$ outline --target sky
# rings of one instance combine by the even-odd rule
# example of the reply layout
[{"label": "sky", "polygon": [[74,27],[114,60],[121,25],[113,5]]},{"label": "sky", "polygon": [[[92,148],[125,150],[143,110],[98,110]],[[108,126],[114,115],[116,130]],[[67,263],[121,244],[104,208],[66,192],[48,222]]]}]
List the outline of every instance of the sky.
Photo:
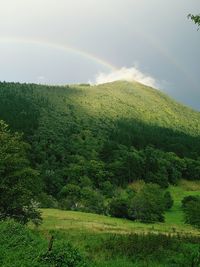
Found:
[{"label": "sky", "polygon": [[29,82],[47,84],[90,83],[97,84],[120,79],[135,80],[162,90],[177,100],[200,111],[200,33],[197,28],[187,17],[188,13],[200,14],[200,0],[66,0],[0,0],[0,81]]}]

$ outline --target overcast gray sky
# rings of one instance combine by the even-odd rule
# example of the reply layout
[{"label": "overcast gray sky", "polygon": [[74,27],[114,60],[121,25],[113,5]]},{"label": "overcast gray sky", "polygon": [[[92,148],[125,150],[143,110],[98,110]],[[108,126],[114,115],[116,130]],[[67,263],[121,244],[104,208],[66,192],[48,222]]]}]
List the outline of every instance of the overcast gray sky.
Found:
[{"label": "overcast gray sky", "polygon": [[181,102],[200,110],[200,32],[194,24],[187,19],[187,14],[192,13],[196,14],[200,13],[200,0],[62,0],[0,0],[0,80],[57,84],[88,82],[102,82],[125,77],[133,77],[140,81],[160,88]]}]

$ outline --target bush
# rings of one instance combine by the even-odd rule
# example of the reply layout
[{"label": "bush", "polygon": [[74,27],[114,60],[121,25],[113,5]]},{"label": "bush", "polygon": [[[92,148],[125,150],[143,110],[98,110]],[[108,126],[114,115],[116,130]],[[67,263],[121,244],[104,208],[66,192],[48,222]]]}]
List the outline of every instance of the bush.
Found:
[{"label": "bush", "polygon": [[200,228],[200,197],[189,196],[189,197],[183,199],[182,201],[183,211],[184,211],[185,223],[187,223],[199,228]]},{"label": "bush", "polygon": [[24,266],[39,267],[46,267],[42,264],[37,261],[40,251],[46,251],[48,243],[37,234],[36,232],[32,231],[23,225],[14,221],[10,220],[8,221],[0,222],[0,266],[7,267],[20,267]]},{"label": "bush", "polygon": [[129,213],[130,206],[130,202],[126,199],[120,198],[114,198],[110,203],[108,207],[108,211],[111,216],[121,218],[130,218]]},{"label": "bush", "polygon": [[74,248],[71,244],[67,242],[55,241],[50,251],[48,251],[48,241],[43,238],[38,232],[30,230],[25,226],[14,221],[10,221],[0,222],[0,266],[5,267],[27,267],[31,266],[32,267],[86,267],[84,259],[76,248]]},{"label": "bush", "polygon": [[67,184],[67,185],[63,187],[60,193],[61,200],[60,202],[61,208],[66,209],[76,210],[78,205],[79,200],[80,200],[81,189],[78,185],[74,184]]},{"label": "bush", "polygon": [[110,181],[107,181],[103,182],[100,186],[103,196],[104,194],[106,197],[110,197],[110,198],[114,196],[115,192],[115,187]]},{"label": "bush", "polygon": [[198,200],[199,198],[200,200],[200,197],[198,196],[194,196],[190,195],[185,197],[182,199],[182,208],[185,208],[189,202],[194,201],[192,202],[197,202]]},{"label": "bush", "polygon": [[155,234],[149,233],[143,234],[138,234],[123,235],[110,234],[104,239],[99,248],[100,251],[106,251],[107,257],[115,259],[120,257],[127,258],[133,261],[131,266],[155,266],[186,267],[191,266],[198,267],[200,266],[199,241],[200,241],[199,237],[189,236],[181,236],[161,234]]},{"label": "bush", "polygon": [[81,192],[81,198],[80,200],[78,209],[85,212],[93,212],[99,214],[101,214],[105,213],[104,198],[98,190],[94,190],[90,187],[84,187]]},{"label": "bush", "polygon": [[163,195],[163,193],[159,186],[155,184],[146,184],[136,195],[133,199],[131,206],[131,217],[142,222],[146,223],[159,222],[163,222],[164,220],[165,202]]},{"label": "bush", "polygon": [[41,208],[57,208],[58,206],[57,200],[52,196],[47,194],[44,191],[43,194],[42,192],[38,198],[39,206]]},{"label": "bush", "polygon": [[172,197],[169,191],[168,191],[164,193],[164,199],[165,205],[165,209],[168,210],[171,208],[172,208],[174,202]]},{"label": "bush", "polygon": [[86,267],[86,264],[83,258],[76,248],[72,247],[71,243],[63,242],[58,244],[52,249],[52,250],[45,253],[40,256],[40,261],[46,264],[50,267]]}]

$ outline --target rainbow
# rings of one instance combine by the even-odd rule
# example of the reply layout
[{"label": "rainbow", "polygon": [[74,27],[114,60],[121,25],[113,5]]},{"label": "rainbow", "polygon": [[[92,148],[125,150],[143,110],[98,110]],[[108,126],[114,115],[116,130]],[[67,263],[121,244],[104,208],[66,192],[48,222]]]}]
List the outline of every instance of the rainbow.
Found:
[{"label": "rainbow", "polygon": [[20,38],[12,38],[6,37],[4,38],[0,38],[0,43],[20,43],[33,45],[44,46],[51,48],[65,51],[74,53],[75,54],[79,55],[88,59],[94,62],[107,68],[111,71],[114,71],[118,69],[118,68],[109,62],[104,59],[98,57],[98,56],[71,46],[67,44],[63,44],[59,43],[51,42],[44,40],[36,40]]},{"label": "rainbow", "polygon": [[[70,52],[81,56],[90,60],[95,63],[105,67],[110,71],[115,71],[120,69],[120,68],[105,60],[95,55],[77,48],[71,46],[67,44],[58,43],[50,41],[44,40],[27,39],[23,38],[14,37],[0,37],[0,43],[18,43],[34,45],[42,46],[51,48],[65,51],[66,52]],[[174,66],[187,78],[187,80],[195,86],[194,80],[189,73],[169,52],[166,48],[162,46],[156,38],[145,33],[145,34],[141,32],[136,29],[133,29],[135,33],[142,37],[145,41],[155,48]]]}]

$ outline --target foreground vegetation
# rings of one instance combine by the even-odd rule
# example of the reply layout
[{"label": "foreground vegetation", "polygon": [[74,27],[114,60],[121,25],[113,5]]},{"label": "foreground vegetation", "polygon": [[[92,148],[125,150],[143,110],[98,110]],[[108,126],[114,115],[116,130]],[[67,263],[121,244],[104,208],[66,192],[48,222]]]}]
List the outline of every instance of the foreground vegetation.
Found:
[{"label": "foreground vegetation", "polygon": [[[63,211],[55,209],[42,209],[43,222],[42,225],[36,228],[31,224],[28,229],[15,223],[0,223],[0,252],[1,266],[5,267],[12,266],[18,267],[23,266],[64,266],[68,267],[73,265],[68,264],[53,265],[53,262],[41,262],[42,257],[47,254],[50,237],[53,236],[55,249],[52,253],[55,259],[59,261],[60,257],[55,255],[66,255],[71,258],[75,257],[76,260],[80,260],[80,264],[85,264],[89,267],[109,267],[115,266],[119,267],[148,266],[168,266],[183,267],[190,266],[199,267],[200,263],[199,252],[200,234],[199,230],[188,225],[184,224],[184,215],[181,206],[181,200],[185,197],[190,195],[195,196],[200,194],[200,184],[197,182],[189,182],[184,180],[177,186],[171,186],[170,191],[174,200],[174,207],[165,213],[166,223],[145,224],[124,219],[119,219],[95,214],[69,211]],[[138,189],[141,185],[137,182],[133,186]],[[18,250],[14,249],[17,244]],[[57,248],[62,252],[59,254]],[[65,254],[67,249],[68,254]]]},{"label": "foreground vegetation", "polygon": [[[0,262],[2,267],[41,266],[56,267],[79,267],[110,266],[124,267],[135,266],[173,266],[182,267],[191,266],[198,267],[200,263],[199,252],[199,244],[200,238],[192,236],[169,236],[161,234],[130,234],[126,235],[107,233],[77,232],[63,231],[54,230],[49,233],[46,232],[42,234],[26,228],[22,225],[12,222],[8,222],[0,223]],[[49,240],[53,234],[54,240],[53,246],[49,252],[48,248]]]},{"label": "foreground vegetation", "polygon": [[[42,209],[43,222],[41,226],[36,227],[30,223],[29,228],[13,222],[0,222],[0,263],[2,267],[41,266],[76,267],[81,266],[88,267],[115,266],[119,267],[148,266],[171,266],[182,267],[187,266],[200,267],[200,259],[199,255],[200,251],[200,231],[196,228],[184,224],[184,215],[181,206],[181,202],[184,197],[200,195],[200,183],[182,180],[178,186],[171,186],[170,191],[174,200],[173,208],[165,213],[166,223],[145,224],[124,219],[119,219],[95,214],[69,211],[63,211],[55,209]],[[140,181],[132,185],[137,191],[143,185]],[[53,235],[54,239],[52,251],[48,251],[50,240]]]}]

